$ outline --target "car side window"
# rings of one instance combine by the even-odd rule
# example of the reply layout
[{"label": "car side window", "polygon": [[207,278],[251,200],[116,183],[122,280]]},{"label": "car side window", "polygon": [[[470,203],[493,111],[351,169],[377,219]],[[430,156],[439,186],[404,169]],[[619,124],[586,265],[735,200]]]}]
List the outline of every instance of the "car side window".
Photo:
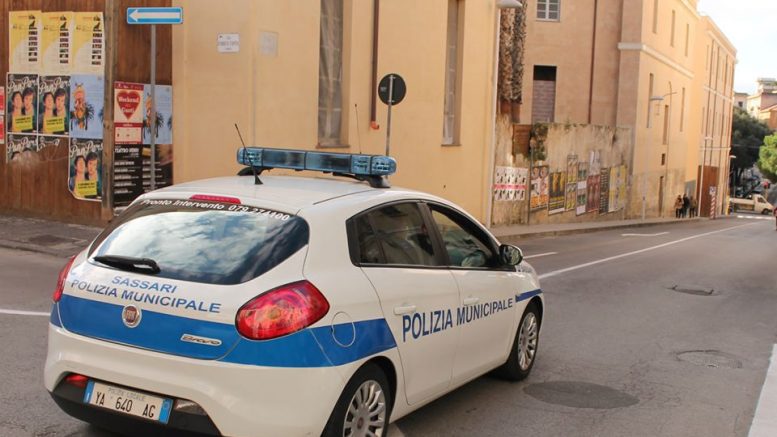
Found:
[{"label": "car side window", "polygon": [[445,248],[448,254],[450,266],[469,268],[485,268],[494,267],[498,264],[496,254],[480,233],[478,228],[468,218],[449,210],[432,205],[430,205],[432,217],[438,228]]},{"label": "car side window", "polygon": [[432,239],[416,203],[401,203],[388,205],[371,211],[358,217],[354,221],[359,250],[359,259],[361,263],[372,264],[435,266],[440,264],[434,250]]}]

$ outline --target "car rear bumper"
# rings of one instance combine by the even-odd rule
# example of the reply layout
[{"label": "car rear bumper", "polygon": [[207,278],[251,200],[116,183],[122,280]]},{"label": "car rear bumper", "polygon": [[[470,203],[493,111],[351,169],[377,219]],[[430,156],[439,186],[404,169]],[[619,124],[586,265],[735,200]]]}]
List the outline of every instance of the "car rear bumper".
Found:
[{"label": "car rear bumper", "polygon": [[358,363],[335,367],[295,368],[267,367],[235,364],[173,356],[84,337],[50,324],[48,350],[44,373],[44,384],[60,407],[67,413],[82,420],[112,428],[127,429],[126,424],[151,423],[144,420],[83,404],[83,390],[63,382],[64,377],[71,373],[77,373],[96,380],[174,399],[188,400],[197,403],[207,415],[177,414],[174,408],[167,426],[157,424],[151,428],[162,428],[163,433],[177,429],[215,435],[241,436],[246,435],[320,435],[336,401],[346,382],[342,375],[348,375]]}]

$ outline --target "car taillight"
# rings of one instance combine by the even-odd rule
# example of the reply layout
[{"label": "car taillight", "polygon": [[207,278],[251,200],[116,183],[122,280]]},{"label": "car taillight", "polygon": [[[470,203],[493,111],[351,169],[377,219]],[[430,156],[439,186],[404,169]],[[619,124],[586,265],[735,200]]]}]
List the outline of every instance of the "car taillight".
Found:
[{"label": "car taillight", "polygon": [[53,302],[59,302],[63,293],[65,281],[68,275],[76,256],[72,256],[65,265],[60,272],[58,278],[55,290],[53,294]]},{"label": "car taillight", "polygon": [[78,387],[85,388],[88,381],[88,377],[78,374],[72,373],[65,377],[65,382]]},{"label": "car taillight", "polygon": [[321,319],[329,311],[329,303],[317,288],[308,281],[300,281],[276,288],[256,297],[241,307],[236,318],[236,326],[239,333],[247,338],[257,340],[267,340],[296,332],[309,326]]}]

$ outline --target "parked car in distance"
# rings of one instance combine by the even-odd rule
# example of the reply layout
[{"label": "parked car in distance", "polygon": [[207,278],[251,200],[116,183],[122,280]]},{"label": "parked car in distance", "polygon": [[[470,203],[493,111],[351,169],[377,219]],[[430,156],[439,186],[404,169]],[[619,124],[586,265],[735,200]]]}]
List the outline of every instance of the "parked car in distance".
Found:
[{"label": "parked car in distance", "polygon": [[729,198],[729,213],[733,212],[744,211],[759,212],[763,214],[771,214],[774,210],[774,206],[767,201],[761,194],[752,194],[742,198]]}]

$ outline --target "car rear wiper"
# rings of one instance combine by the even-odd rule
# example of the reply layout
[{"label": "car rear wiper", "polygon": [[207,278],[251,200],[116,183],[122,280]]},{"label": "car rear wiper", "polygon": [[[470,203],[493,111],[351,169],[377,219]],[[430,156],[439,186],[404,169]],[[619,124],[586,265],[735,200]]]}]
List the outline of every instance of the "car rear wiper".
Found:
[{"label": "car rear wiper", "polygon": [[156,274],[161,271],[155,260],[148,258],[142,258],[114,255],[103,255],[94,257],[94,260],[103,264],[123,270],[144,273]]}]

